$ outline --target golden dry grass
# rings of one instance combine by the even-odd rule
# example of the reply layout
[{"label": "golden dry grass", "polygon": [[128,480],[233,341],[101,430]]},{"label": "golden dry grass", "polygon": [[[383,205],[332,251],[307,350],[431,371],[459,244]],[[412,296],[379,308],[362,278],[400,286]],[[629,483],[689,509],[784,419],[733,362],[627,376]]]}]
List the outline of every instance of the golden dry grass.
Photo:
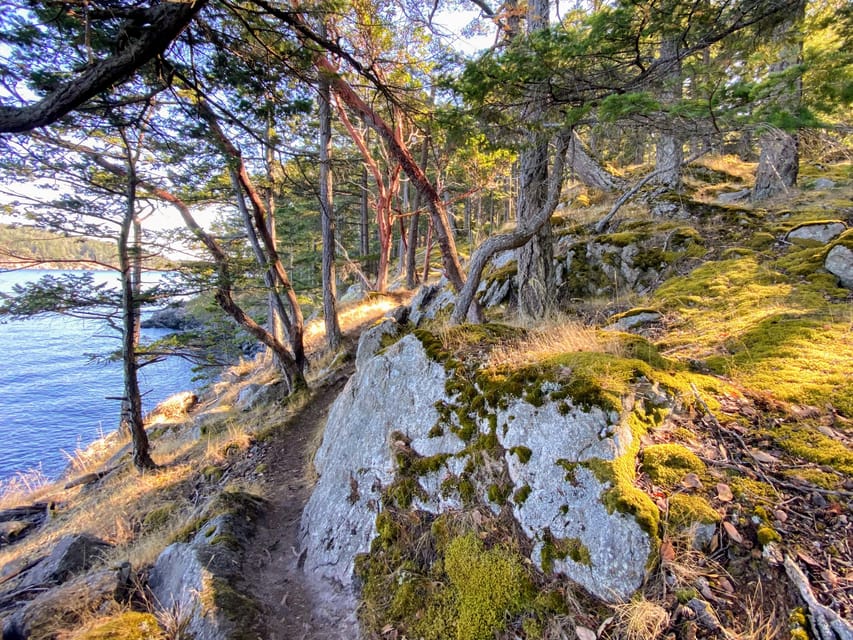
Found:
[{"label": "golden dry grass", "polygon": [[550,356],[567,353],[584,352],[610,353],[616,355],[624,355],[622,343],[611,335],[592,326],[567,318],[554,317],[530,330],[524,338],[494,348],[489,355],[487,367],[520,367],[538,362]]},{"label": "golden dry grass", "polygon": [[616,615],[614,623],[618,631],[618,637],[628,640],[653,640],[659,637],[663,631],[668,626],[670,619],[669,613],[657,603],[644,599],[637,599],[626,603],[615,606]]}]

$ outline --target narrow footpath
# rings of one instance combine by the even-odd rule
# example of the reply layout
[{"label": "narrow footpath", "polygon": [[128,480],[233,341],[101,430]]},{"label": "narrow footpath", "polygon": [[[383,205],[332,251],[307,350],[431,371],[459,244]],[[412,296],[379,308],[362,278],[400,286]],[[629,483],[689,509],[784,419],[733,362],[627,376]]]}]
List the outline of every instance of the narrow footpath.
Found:
[{"label": "narrow footpath", "polygon": [[315,483],[311,458],[321,438],[329,408],[355,369],[351,363],[346,369],[337,372],[333,379],[312,390],[310,399],[305,406],[263,443],[253,463],[266,465],[265,478],[268,504],[244,560],[244,591],[258,603],[261,610],[261,620],[256,631],[264,640],[343,640],[357,637],[354,613],[349,611],[349,617],[340,613],[341,602],[332,593],[324,592],[313,585],[301,569],[303,558],[300,553],[298,538],[301,515]]}]

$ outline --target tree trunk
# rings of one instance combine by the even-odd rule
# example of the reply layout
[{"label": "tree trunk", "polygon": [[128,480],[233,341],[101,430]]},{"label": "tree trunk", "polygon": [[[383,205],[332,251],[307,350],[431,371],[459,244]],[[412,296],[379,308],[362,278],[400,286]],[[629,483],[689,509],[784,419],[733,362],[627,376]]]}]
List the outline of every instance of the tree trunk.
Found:
[{"label": "tree trunk", "polygon": [[[542,86],[533,86],[528,93],[527,105],[522,116],[524,121],[531,123],[532,127],[527,139],[527,143],[520,156],[520,173],[518,219],[518,229],[528,228],[538,218],[547,199],[548,169],[548,139],[538,128],[544,117],[546,88]],[[552,235],[549,215],[529,241],[518,252],[518,267],[517,280],[520,315],[535,318],[543,318],[548,308],[548,293],[554,290],[553,256]],[[549,2],[545,0],[529,0],[527,16],[527,34],[549,26]]]},{"label": "tree trunk", "polygon": [[553,164],[550,172],[551,176],[542,205],[536,213],[524,226],[520,225],[511,233],[490,236],[476,249],[471,258],[466,283],[456,300],[456,305],[451,317],[451,323],[458,324],[464,321],[473,303],[483,270],[491,257],[497,252],[521,247],[537,234],[548,222],[559,201],[564,180],[566,155],[570,139],[570,132],[566,131],[556,135]]},{"label": "tree trunk", "polygon": [[[683,142],[675,127],[659,130],[656,148],[656,170],[658,174],[655,179],[657,183],[671,190],[678,190],[681,185],[681,169],[683,158]],[[681,65],[678,48],[678,41],[671,38],[662,40],[659,61],[667,70],[663,75],[660,96],[664,105],[673,104],[682,98],[682,91]]]},{"label": "tree trunk", "polygon": [[[799,146],[796,131],[792,134],[774,127],[761,135],[759,142],[761,148],[754,188],[750,199],[755,202],[786,193],[792,188],[796,186],[799,167]],[[774,30],[773,36],[780,49],[777,62],[770,66],[769,72],[780,74],[801,62],[803,43],[802,35],[798,27],[804,18],[805,3],[801,2],[788,19],[779,24]],[[776,108],[792,119],[796,119],[802,100],[802,74],[797,74],[791,84],[781,84],[776,88],[772,98],[775,102]]]},{"label": "tree trunk", "polygon": [[[264,269],[264,262],[260,261],[259,265],[265,272],[265,283],[268,288],[268,306],[267,321],[268,329],[278,341],[286,340],[290,341],[292,336],[292,327],[283,305],[277,281],[269,269]],[[270,184],[268,192],[266,209],[268,213],[267,220],[267,228],[273,243],[277,245],[276,214],[276,196],[277,184],[275,166],[273,109],[268,103],[267,116],[267,129],[265,133],[265,155],[266,171]],[[282,364],[274,353],[275,366],[280,370],[284,368]],[[245,204],[238,188],[237,192],[241,202]],[[272,276],[271,281],[266,282],[268,274]],[[232,185],[234,176],[232,171]],[[252,222],[247,222],[250,227]]]},{"label": "tree trunk", "polygon": [[754,187],[751,196],[751,201],[758,201],[786,193],[797,184],[798,166],[799,160],[797,139],[779,128],[762,135],[760,139],[761,149]]},{"label": "tree trunk", "polygon": [[240,151],[224,133],[215,114],[205,102],[198,100],[197,108],[200,115],[210,127],[216,141],[228,161],[236,170],[240,184],[251,202],[255,231],[259,236],[270,266],[283,291],[290,309],[291,325],[291,345],[295,362],[300,372],[299,378],[302,379],[307,361],[304,349],[304,322],[302,312],[294,290],[268,229],[267,223],[268,213],[264,204],[248,173]]},{"label": "tree trunk", "polygon": [[622,181],[611,174],[598,163],[589,153],[577,133],[573,131],[569,152],[569,165],[576,178],[586,186],[605,191],[614,191],[622,187]]},{"label": "tree trunk", "polygon": [[[322,259],[322,279],[324,318],[327,347],[334,352],[340,347],[342,339],[341,330],[338,320],[336,304],[335,239],[335,217],[334,210],[331,159],[331,94],[329,81],[321,75],[319,80],[318,95],[319,123],[319,194],[321,213],[321,230],[323,246]],[[325,23],[321,23],[321,35],[325,38]]]},{"label": "tree trunk", "polygon": [[[118,243],[118,254],[121,279],[122,301],[122,361],[123,365],[125,414],[131,434],[133,446],[133,462],[137,469],[142,470],[157,468],[150,455],[149,441],[144,427],[141,395],[138,382],[138,370],[137,351],[140,334],[140,321],[138,288],[140,281],[141,239],[135,231],[139,229],[136,213],[136,194],[137,184],[135,164],[128,148],[127,190],[126,209],[122,221]],[[133,247],[131,250],[131,236],[133,236]]]}]

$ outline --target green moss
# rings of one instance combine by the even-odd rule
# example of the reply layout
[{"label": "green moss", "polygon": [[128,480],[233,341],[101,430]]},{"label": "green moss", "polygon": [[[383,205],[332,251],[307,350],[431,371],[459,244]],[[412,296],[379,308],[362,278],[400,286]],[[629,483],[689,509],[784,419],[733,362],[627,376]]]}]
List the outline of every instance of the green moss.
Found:
[{"label": "green moss", "polygon": [[166,525],[177,510],[177,506],[173,503],[163,505],[148,512],[143,519],[143,528],[148,531],[159,529]]},{"label": "green moss", "polygon": [[824,249],[794,249],[775,262],[762,262],[756,255],[702,264],[686,276],[668,279],[654,294],[653,303],[680,316],[680,322],[660,346],[679,358],[703,360],[719,373],[729,376],[742,386],[768,392],[786,401],[822,406],[828,403],[844,415],[853,415],[853,385],[847,384],[848,372],[853,369],[853,345],[849,337],[849,311],[845,293],[820,274]]},{"label": "green moss", "polygon": [[772,487],[766,483],[739,475],[733,476],[728,477],[728,483],[735,497],[739,499],[743,499],[751,502],[758,501],[772,500],[777,496]]},{"label": "green moss", "polygon": [[218,577],[204,578],[200,599],[204,613],[219,612],[228,620],[237,623],[234,631],[228,637],[233,640],[258,640],[258,635],[250,631],[254,626],[260,615],[259,607],[251,598],[239,592],[226,580]]},{"label": "green moss", "polygon": [[485,274],[483,278],[487,285],[488,286],[496,282],[501,283],[508,279],[513,278],[517,275],[517,262],[514,261],[498,269],[492,270]]},{"label": "green moss", "polygon": [[721,520],[720,514],[714,509],[707,500],[700,496],[681,493],[669,497],[668,526],[672,531],[687,530],[695,524],[715,524]]},{"label": "green moss", "polygon": [[853,451],[839,440],[825,436],[817,430],[817,426],[805,422],[784,424],[763,430],[762,434],[772,439],[775,444],[789,453],[809,462],[830,467],[849,477],[853,474]]},{"label": "green moss", "polygon": [[533,585],[525,569],[521,558],[516,552],[500,547],[485,549],[483,544],[475,534],[471,533],[453,540],[447,548],[444,567],[453,589],[457,603],[456,640],[491,640],[496,632],[504,628],[506,619],[522,612],[532,604],[534,595]]},{"label": "green moss", "polygon": [[750,237],[750,238],[746,240],[746,245],[750,248],[759,251],[764,251],[773,247],[776,241],[776,237],[773,234],[765,232],[757,232]]},{"label": "green moss", "polygon": [[498,483],[492,483],[487,488],[487,496],[490,501],[498,505],[503,506],[507,501],[512,489],[512,486],[508,484]]},{"label": "green moss", "polygon": [[683,446],[669,443],[669,444],[652,445],[645,448],[642,453],[642,467],[654,483],[669,490],[675,489],[688,473],[694,473],[701,477],[706,471],[704,463],[694,454]]},{"label": "green moss", "polygon": [[86,630],[74,635],[74,640],[162,640],[166,638],[165,632],[159,627],[156,617],[149,613],[143,613],[132,611],[128,611],[100,622]]},{"label": "green moss", "polygon": [[773,542],[781,542],[783,537],[771,526],[765,524],[758,527],[756,534],[758,542],[762,547]]},{"label": "green moss", "polygon": [[526,500],[529,496],[532,490],[528,483],[519,488],[513,495],[513,500],[516,505],[522,505]]},{"label": "green moss", "polygon": [[556,538],[552,536],[546,531],[540,555],[541,565],[544,572],[551,573],[554,569],[554,562],[557,560],[564,560],[568,558],[577,563],[587,566],[592,566],[590,553],[588,547],[578,538]]},{"label": "green moss", "polygon": [[790,469],[784,469],[780,472],[787,477],[794,479],[800,482],[807,482],[824,489],[831,490],[837,490],[841,489],[845,477],[838,474],[816,468],[794,468]]},{"label": "green moss", "polygon": [[220,467],[215,465],[208,465],[202,469],[201,473],[204,478],[209,482],[217,482],[221,479],[224,474],[224,470]]},{"label": "green moss", "polygon": [[530,448],[523,446],[516,446],[509,449],[510,453],[516,455],[519,461],[523,464],[528,463],[532,455],[532,451]]}]

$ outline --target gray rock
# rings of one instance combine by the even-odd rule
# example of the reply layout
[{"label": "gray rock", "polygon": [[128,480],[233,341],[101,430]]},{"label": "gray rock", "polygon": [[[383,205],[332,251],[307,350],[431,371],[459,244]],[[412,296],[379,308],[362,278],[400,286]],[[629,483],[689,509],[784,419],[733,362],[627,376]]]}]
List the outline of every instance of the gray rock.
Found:
[{"label": "gray rock", "polygon": [[285,385],[281,380],[267,384],[249,384],[239,392],[235,406],[242,411],[248,411],[258,406],[274,402],[286,396],[287,394]]},{"label": "gray rock", "polygon": [[799,240],[805,240],[826,243],[837,237],[846,230],[846,226],[843,222],[837,221],[829,221],[831,222],[811,223],[801,224],[787,233],[786,240],[790,241]]},{"label": "gray rock", "polygon": [[361,334],[357,348],[356,359],[356,370],[361,369],[367,361],[375,355],[382,347],[382,340],[387,336],[391,336],[395,335],[400,331],[400,327],[396,320],[389,318],[385,318],[375,325],[366,330]]},{"label": "gray rock", "polygon": [[371,541],[376,534],[375,525],[382,489],[394,479],[394,463],[389,444],[390,433],[398,430],[411,439],[413,448],[420,445],[439,418],[434,402],[445,396],[444,385],[448,374],[441,365],[430,360],[416,337],[409,335],[365,363],[349,381],[331,408],[322,442],[314,461],[319,480],[304,510],[301,525],[301,545],[307,551],[304,569],[310,575],[347,587],[351,585],[355,556],[368,550]]},{"label": "gray rock", "polygon": [[221,514],[203,525],[190,543],[172,543],[160,554],[149,575],[149,588],[157,608],[166,611],[186,622],[186,631],[196,640],[227,640],[239,636],[240,631],[251,625],[253,618],[257,613],[257,605],[249,598],[239,593],[233,585],[241,571],[242,543],[247,540],[249,532],[244,519],[236,514]]},{"label": "gray rock", "polygon": [[141,322],[142,328],[154,328],[167,329],[175,331],[183,331],[199,327],[199,322],[188,313],[184,305],[179,303],[153,312],[150,316]]},{"label": "gray rock", "polygon": [[128,562],[115,569],[101,570],[74,578],[57,587],[45,591],[24,605],[4,622],[2,638],[6,640],[14,640],[30,638],[51,638],[82,621],[88,620],[97,615],[106,615],[120,611],[120,602],[126,601],[130,587],[131,567]]},{"label": "gray rock", "polygon": [[824,268],[838,278],[843,286],[849,289],[853,289],[853,250],[841,244],[836,244],[827,254],[824,264]]},{"label": "gray rock", "polygon": [[455,300],[455,296],[447,283],[442,282],[435,284],[422,286],[412,301],[409,321],[416,327],[426,320],[433,320],[441,311],[451,309]]},{"label": "gray rock", "polygon": [[631,313],[623,316],[605,327],[606,329],[611,330],[627,331],[659,321],[663,317],[660,313],[652,311],[641,311],[636,313]]},{"label": "gray rock", "polygon": [[[510,476],[516,487],[529,486],[530,492],[523,504],[514,506],[515,518],[534,542],[533,561],[542,568],[543,533],[547,530],[556,538],[577,540],[589,553],[589,563],[554,559],[554,570],[564,573],[604,600],[626,600],[642,583],[651,548],[649,538],[633,517],[615,512],[610,514],[599,498],[605,488],[588,469],[578,465],[570,482],[564,465],[594,459],[611,460],[625,453],[632,440],[630,429],[615,415],[594,407],[588,412],[572,406],[567,412],[553,402],[537,408],[519,399],[511,403],[506,410],[498,413],[498,425],[506,424],[504,435],[498,428],[499,440],[507,451],[506,460]],[[520,445],[532,451],[529,460],[523,463],[511,449]]]},{"label": "gray rock", "polygon": [[367,289],[364,284],[359,282],[350,286],[343,295],[338,298],[338,302],[343,304],[344,303],[357,302],[363,300],[367,293]]},{"label": "gray rock", "polygon": [[738,191],[732,192],[722,193],[717,196],[717,202],[724,204],[728,204],[747,200],[751,194],[751,189],[743,189]]},{"label": "gray rock", "polygon": [[[395,480],[395,461],[392,446],[409,448],[419,456],[449,455],[440,468],[418,478],[420,489],[412,507],[436,513],[462,507],[458,497],[441,491],[443,480],[459,476],[469,461],[464,444],[442,420],[436,406],[440,402],[454,403],[444,387],[449,375],[441,364],[431,361],[418,339],[410,334],[361,366],[331,408],[323,440],[314,462],[320,478],[301,518],[301,543],[305,553],[304,569],[313,578],[351,589],[355,555],[369,551],[384,488]],[[542,566],[542,548],[548,535],[576,540],[589,553],[589,563],[558,559],[553,566],[607,601],[625,599],[642,584],[650,551],[650,539],[630,514],[608,512],[600,497],[609,488],[580,464],[571,482],[562,464],[596,459],[611,460],[627,451],[632,439],[626,416],[596,408],[585,410],[549,400],[539,408],[519,399],[511,399],[506,408],[495,413],[499,443],[508,453],[497,460],[479,458],[477,471],[470,476],[482,501],[487,503],[488,486],[498,478],[510,478],[513,492],[529,486],[528,498],[512,509],[521,529],[534,541],[533,561]],[[530,448],[531,458],[523,464],[513,447]],[[490,431],[489,417],[478,419],[477,428],[482,435]],[[552,383],[542,390],[545,395],[561,388],[560,383]],[[489,503],[495,513],[502,507]]]},{"label": "gray rock", "polygon": [[486,308],[491,308],[503,303],[508,297],[513,283],[511,277],[501,281],[493,281],[484,291],[479,299],[482,306]]},{"label": "gray rock", "polygon": [[74,575],[87,570],[100,558],[103,551],[112,545],[87,533],[66,536],[60,539],[47,558],[40,562],[28,571],[22,582],[23,587],[45,586],[59,584],[67,580]]},{"label": "gray rock", "polygon": [[821,177],[815,180],[812,186],[816,189],[829,189],[833,188],[837,185],[833,180],[826,178]]}]

